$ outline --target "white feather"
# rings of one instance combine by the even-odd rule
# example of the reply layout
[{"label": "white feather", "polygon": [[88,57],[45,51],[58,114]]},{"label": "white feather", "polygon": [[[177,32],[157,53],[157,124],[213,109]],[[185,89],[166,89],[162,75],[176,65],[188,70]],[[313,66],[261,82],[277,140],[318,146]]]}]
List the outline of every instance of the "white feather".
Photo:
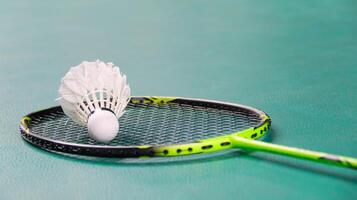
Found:
[{"label": "white feather", "polygon": [[59,91],[59,98],[58,100],[65,114],[71,118],[76,122],[83,125],[87,124],[89,114],[99,108],[107,108],[113,111],[117,118],[121,117],[130,99],[130,90],[129,86],[126,82],[126,76],[121,73],[119,68],[112,63],[105,63],[99,60],[92,62],[85,61],[77,66],[71,68],[62,79]]}]

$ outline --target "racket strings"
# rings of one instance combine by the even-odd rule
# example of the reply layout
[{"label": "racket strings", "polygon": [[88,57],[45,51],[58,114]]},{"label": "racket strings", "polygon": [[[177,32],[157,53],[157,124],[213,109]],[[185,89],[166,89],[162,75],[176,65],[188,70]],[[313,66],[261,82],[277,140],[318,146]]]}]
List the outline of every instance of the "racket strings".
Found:
[{"label": "racket strings", "polygon": [[228,134],[258,125],[261,121],[260,116],[245,109],[228,110],[217,107],[217,108],[185,104],[171,103],[164,103],[160,104],[152,103],[129,103],[125,110],[124,115],[119,119],[120,127],[118,137],[108,144],[97,143],[88,136],[86,127],[78,125],[67,117],[62,111],[58,111],[39,116],[34,116],[29,125],[31,132],[46,138],[59,141],[82,144],[117,146],[158,145],[163,145],[187,143],[199,140]]}]

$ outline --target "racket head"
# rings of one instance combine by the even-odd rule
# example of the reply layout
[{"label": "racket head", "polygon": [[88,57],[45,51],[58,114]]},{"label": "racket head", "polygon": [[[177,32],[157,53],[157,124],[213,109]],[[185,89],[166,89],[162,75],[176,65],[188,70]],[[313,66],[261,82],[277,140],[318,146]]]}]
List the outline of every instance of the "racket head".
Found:
[{"label": "racket head", "polygon": [[158,157],[177,156],[206,153],[234,148],[230,141],[230,136],[237,135],[251,139],[258,139],[266,134],[271,124],[271,119],[267,114],[257,109],[242,105],[209,100],[171,97],[132,97],[123,115],[119,120],[120,127],[118,136],[109,143],[100,143],[93,140],[88,136],[86,127],[77,124],[67,117],[59,106],[46,109],[29,114],[23,117],[20,123],[20,130],[22,138],[31,144],[42,149],[53,152],[60,153],[87,156],[122,158],[145,157]]}]

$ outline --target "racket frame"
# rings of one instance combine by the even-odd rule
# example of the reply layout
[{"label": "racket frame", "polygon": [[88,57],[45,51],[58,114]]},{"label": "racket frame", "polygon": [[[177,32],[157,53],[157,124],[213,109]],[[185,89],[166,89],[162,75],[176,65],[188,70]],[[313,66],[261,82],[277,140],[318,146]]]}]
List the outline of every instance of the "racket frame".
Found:
[{"label": "racket frame", "polygon": [[270,127],[271,123],[270,117],[262,111],[248,106],[243,105],[212,100],[190,98],[176,97],[148,96],[141,97],[139,96],[132,96],[130,102],[131,103],[154,103],[158,104],[163,103],[177,103],[223,109],[227,110],[242,109],[258,114],[261,121],[255,127],[251,127],[244,130],[221,136],[196,141],[185,144],[177,144],[157,146],[144,145],[138,146],[120,146],[96,145],[72,143],[63,141],[55,140],[32,133],[29,128],[29,125],[33,116],[39,116],[60,111],[62,110],[60,106],[53,107],[28,114],[21,119],[20,126],[20,130],[22,138],[29,143],[42,149],[53,152],[74,154],[87,156],[106,157],[124,158],[133,157],[162,157],[179,156],[212,152],[235,148],[230,139],[233,136],[238,136],[249,139],[258,139],[265,135]]}]

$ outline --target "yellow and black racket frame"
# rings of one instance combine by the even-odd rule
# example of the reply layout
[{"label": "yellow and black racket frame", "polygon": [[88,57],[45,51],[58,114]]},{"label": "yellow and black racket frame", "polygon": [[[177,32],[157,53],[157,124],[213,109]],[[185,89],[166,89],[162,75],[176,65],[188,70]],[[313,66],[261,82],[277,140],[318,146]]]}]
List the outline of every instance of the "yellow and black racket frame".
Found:
[{"label": "yellow and black racket frame", "polygon": [[153,146],[151,145],[127,146],[94,145],[73,143],[63,141],[55,140],[38,135],[31,132],[30,126],[32,118],[52,114],[50,113],[62,112],[62,108],[58,106],[31,113],[22,118],[20,124],[20,130],[22,138],[29,143],[35,146],[48,151],[60,153],[71,154],[86,156],[106,157],[117,158],[146,157],[161,157],[178,156],[205,153],[219,151],[234,148],[230,138],[233,136],[237,136],[249,139],[258,139],[265,135],[270,127],[271,123],[270,117],[265,113],[254,108],[238,104],[229,103],[218,101],[199,99],[173,97],[145,96],[143,97],[132,97],[129,103],[134,104],[170,104],[168,103],[183,104],[223,110],[246,112],[259,116],[260,121],[256,126],[225,135],[196,141],[185,144],[174,144]]}]

